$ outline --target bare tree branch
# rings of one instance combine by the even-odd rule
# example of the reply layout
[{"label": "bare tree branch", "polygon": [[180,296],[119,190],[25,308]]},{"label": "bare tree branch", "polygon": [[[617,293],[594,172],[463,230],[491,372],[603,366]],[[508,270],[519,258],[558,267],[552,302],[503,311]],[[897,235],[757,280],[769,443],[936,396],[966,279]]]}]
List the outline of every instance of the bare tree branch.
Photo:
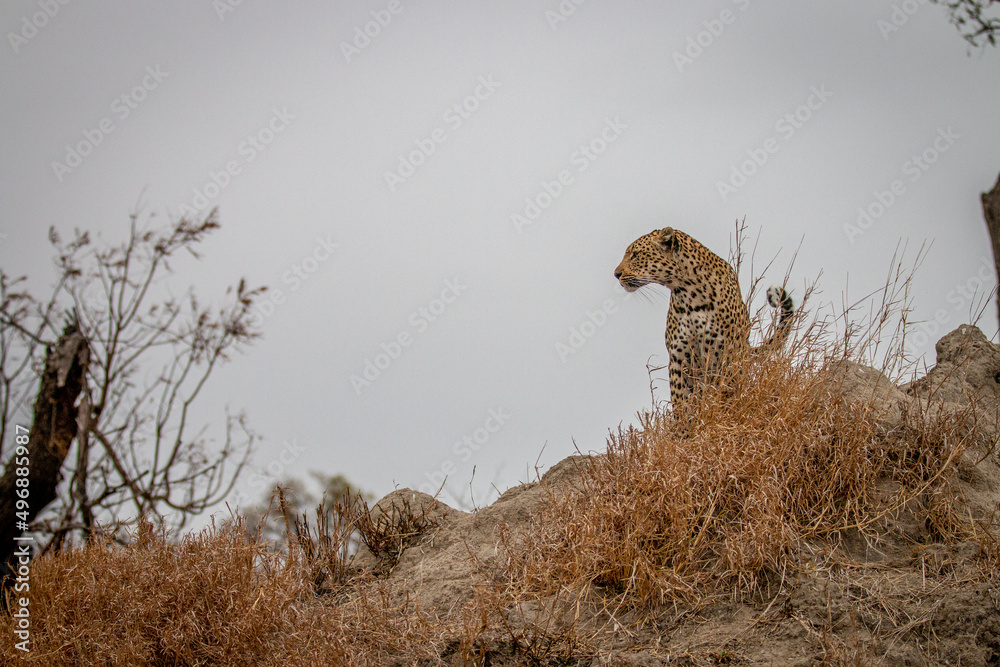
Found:
[{"label": "bare tree branch", "polygon": [[89,344],[91,362],[83,390],[75,454],[63,463],[67,482],[61,486],[56,500],[32,528],[51,534],[52,549],[73,535],[86,536],[101,523],[127,522],[143,515],[174,528],[223,499],[246,464],[255,438],[243,415],[226,415],[223,445],[213,446],[209,438],[214,429],[191,423],[191,414],[212,372],[259,335],[252,327],[252,307],[264,288],[249,289],[242,280],[227,290],[221,307],[203,306],[190,289],[180,301],[169,293],[164,279],[172,273],[171,261],[181,249],[198,258],[197,246],[219,226],[215,210],[199,222],[184,218],[164,227],[151,227],[137,211],[130,214],[127,239],[117,244],[94,243],[88,233],[77,230],[68,242],[53,228],[48,232],[60,278],[51,298],[43,305],[21,289],[21,279],[12,280],[0,270],[0,407],[5,435],[22,399],[36,389],[41,368],[40,349],[53,329],[53,321],[72,312]]},{"label": "bare tree branch", "polygon": [[978,48],[985,45],[996,46],[998,35],[1000,35],[1000,14],[992,6],[1000,4],[1000,0],[932,0],[948,9],[951,21],[958,29],[963,38],[973,46]]}]

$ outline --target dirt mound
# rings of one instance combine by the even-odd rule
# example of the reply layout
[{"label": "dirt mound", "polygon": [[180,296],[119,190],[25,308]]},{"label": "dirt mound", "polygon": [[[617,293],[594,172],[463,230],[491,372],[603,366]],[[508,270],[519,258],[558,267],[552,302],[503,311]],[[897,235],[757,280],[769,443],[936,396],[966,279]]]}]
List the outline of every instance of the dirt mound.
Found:
[{"label": "dirt mound", "polygon": [[551,493],[564,493],[572,488],[590,457],[574,456],[563,460],[546,472],[539,481],[511,488],[489,506],[472,513],[456,510],[419,491],[400,489],[382,498],[372,509],[372,516],[377,524],[381,516],[395,517],[404,513],[427,518],[423,529],[403,537],[397,549],[376,554],[363,545],[351,564],[357,569],[385,577],[409,591],[420,608],[453,611],[472,601],[477,587],[487,584],[481,563],[489,563],[498,556],[497,529],[501,525],[513,528],[527,525],[549,500]]},{"label": "dirt mound", "polygon": [[[574,656],[560,655],[558,664],[600,665],[733,664],[790,665],[841,664],[922,665],[929,664],[1000,665],[1000,589],[994,575],[996,553],[991,531],[1000,502],[1000,468],[993,453],[1000,410],[1000,345],[991,343],[977,328],[963,325],[937,342],[937,363],[924,377],[898,388],[877,370],[847,360],[833,366],[828,385],[832,395],[878,407],[880,439],[911,437],[913,419],[931,420],[948,414],[976,433],[975,444],[956,459],[950,487],[978,532],[966,541],[944,540],[926,511],[938,499],[918,496],[878,517],[875,541],[870,530],[843,530],[823,541],[802,544],[795,573],[776,573],[757,594],[691,605],[675,604],[653,615],[607,608],[594,600],[577,601],[571,610],[538,598],[496,610],[506,631],[480,653],[480,664],[557,664],[545,647],[562,631],[561,640],[586,628],[589,633]],[[494,575],[505,566],[505,539],[529,528],[552,499],[580,491],[582,475],[599,456],[573,456],[555,465],[538,481],[510,489],[491,505],[471,514],[453,509],[416,490],[400,489],[380,500],[371,512],[372,525],[381,537],[374,551],[363,546],[351,563],[357,573],[380,579],[422,613],[439,618],[456,617],[498,583]],[[462,664],[457,656],[443,656],[453,664]],[[882,491],[890,495],[895,491],[889,483]]]},{"label": "dirt mound", "polygon": [[902,387],[910,396],[927,400],[936,400],[946,404],[965,406],[974,398],[985,399],[985,407],[995,409],[1000,402],[1000,345],[991,343],[978,328],[970,325],[962,325],[938,341],[935,347],[937,357],[935,366],[924,377]]}]

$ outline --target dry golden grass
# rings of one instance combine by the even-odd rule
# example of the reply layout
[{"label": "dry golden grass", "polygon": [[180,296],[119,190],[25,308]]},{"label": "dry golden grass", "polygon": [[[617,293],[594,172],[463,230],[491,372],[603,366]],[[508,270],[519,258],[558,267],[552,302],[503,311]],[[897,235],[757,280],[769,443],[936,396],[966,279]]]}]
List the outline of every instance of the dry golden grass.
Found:
[{"label": "dry golden grass", "polygon": [[[280,555],[249,539],[239,522],[217,529],[213,528],[173,543],[143,524],[132,544],[124,548],[102,541],[34,560],[30,580],[31,637],[29,653],[17,650],[11,641],[0,642],[0,664],[61,665],[382,665],[437,658],[454,630],[429,619],[407,604],[393,599],[386,585],[370,581],[341,583],[330,596],[315,595],[317,565],[294,542],[289,552]],[[6,614],[0,615],[0,633],[13,637],[12,618]],[[322,551],[324,562],[329,567],[329,551]]]},{"label": "dry golden grass", "polygon": [[[274,645],[275,640],[293,629],[295,599],[305,591],[302,583],[258,546],[246,541],[240,530],[210,531],[185,538],[178,544],[169,544],[144,523],[133,543],[126,549],[102,541],[50,557],[36,558],[32,564],[30,598],[32,617],[30,654],[17,651],[7,642],[0,644],[5,660],[19,658],[28,664],[53,665],[120,664],[239,664],[245,655],[262,655]],[[9,618],[2,618],[3,625],[9,625]]]},{"label": "dry golden grass", "polygon": [[[717,596],[754,594],[766,577],[780,578],[795,570],[803,554],[801,545],[853,529],[876,541],[880,521],[906,507],[921,506],[928,524],[944,539],[968,539],[977,529],[958,514],[950,484],[957,460],[976,437],[964,415],[910,412],[888,433],[884,427],[884,390],[846,400],[841,391],[844,367],[863,350],[870,352],[889,319],[881,314],[862,343],[849,340],[857,331],[833,339],[821,323],[810,326],[779,353],[736,360],[726,377],[672,408],[661,406],[639,414],[639,427],[620,428],[610,436],[606,455],[595,456],[577,491],[554,499],[528,531],[503,535],[510,566],[507,585],[513,597],[572,591],[580,598],[594,592],[613,608],[651,610],[662,604],[698,603]],[[901,353],[897,347],[882,358],[899,367]],[[882,307],[895,308],[891,299]]]}]

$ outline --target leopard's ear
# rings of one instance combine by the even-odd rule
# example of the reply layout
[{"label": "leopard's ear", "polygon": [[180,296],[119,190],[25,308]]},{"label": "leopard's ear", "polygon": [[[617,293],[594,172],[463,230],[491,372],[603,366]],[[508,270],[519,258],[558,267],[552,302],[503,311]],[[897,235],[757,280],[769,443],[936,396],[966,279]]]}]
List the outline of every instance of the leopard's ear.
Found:
[{"label": "leopard's ear", "polygon": [[672,252],[679,249],[679,240],[675,232],[672,228],[668,227],[658,231],[657,240],[659,244],[664,251]]}]

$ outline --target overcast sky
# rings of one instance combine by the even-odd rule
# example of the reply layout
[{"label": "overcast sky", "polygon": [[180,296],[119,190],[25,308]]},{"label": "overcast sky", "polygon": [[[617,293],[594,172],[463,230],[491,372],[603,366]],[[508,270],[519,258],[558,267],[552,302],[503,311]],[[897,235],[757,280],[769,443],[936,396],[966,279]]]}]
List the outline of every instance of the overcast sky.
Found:
[{"label": "overcast sky", "polygon": [[[970,289],[995,275],[978,199],[1000,171],[1000,50],[970,51],[940,7],[914,0],[815,2],[612,2],[605,0],[267,2],[262,1],[85,3],[38,0],[3,3],[0,175],[0,261],[7,272],[29,275],[39,295],[53,282],[47,228],[99,230],[106,240],[121,240],[139,196],[148,211],[167,217],[219,207],[223,228],[206,241],[203,261],[181,263],[176,291],[190,284],[207,300],[240,278],[272,288],[259,316],[264,338],[213,376],[202,406],[218,428],[225,405],[245,410],[263,439],[254,464],[265,474],[340,473],[378,496],[402,486],[435,490],[446,473],[445,501],[471,502],[482,503],[574,451],[603,451],[607,432],[651,403],[646,361],[664,364],[665,291],[627,300],[612,274],[628,243],[653,229],[673,225],[726,257],[737,217],[757,241],[757,269],[776,258],[763,283],[780,282],[798,248],[789,281],[795,298],[819,275],[817,306],[862,296],[882,285],[897,245],[934,242],[915,280],[913,317],[938,322],[914,333],[911,351],[933,362],[933,341],[970,317]],[[992,337],[998,324],[991,307],[979,324]]]}]

